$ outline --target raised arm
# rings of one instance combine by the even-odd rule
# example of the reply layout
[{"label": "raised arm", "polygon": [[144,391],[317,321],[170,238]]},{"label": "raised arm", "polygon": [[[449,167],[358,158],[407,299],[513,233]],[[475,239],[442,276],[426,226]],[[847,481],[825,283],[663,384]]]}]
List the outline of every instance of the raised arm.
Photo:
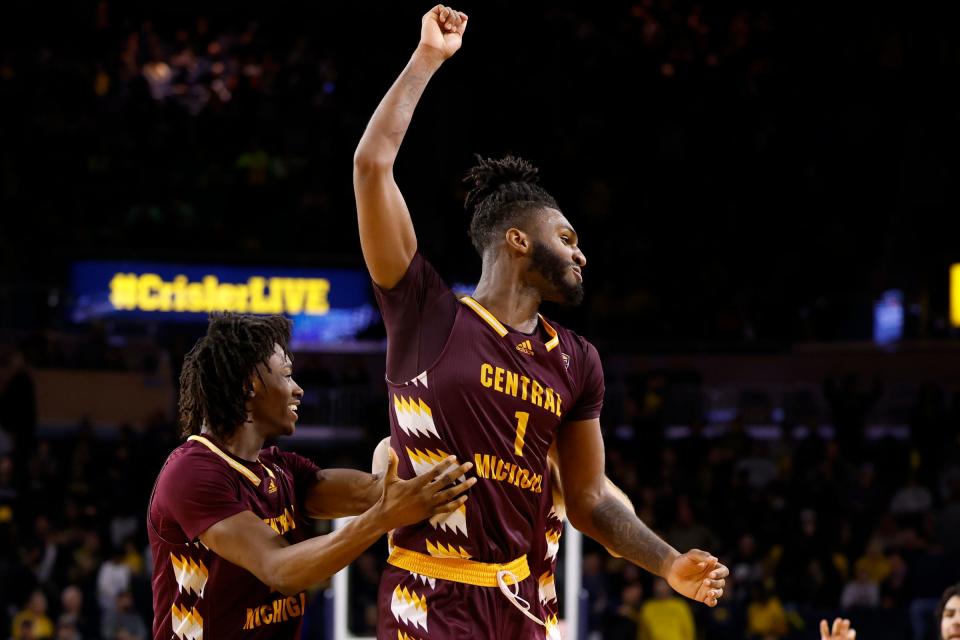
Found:
[{"label": "raised arm", "polygon": [[444,61],[459,50],[467,23],[467,15],[438,4],[422,17],[420,42],[406,66],[382,100],[368,124],[355,152],[353,173],[361,246],[366,264],[374,282],[383,288],[392,288],[404,275],[417,249],[416,235],[405,201],[394,179],[393,168],[403,138],[410,124],[414,110],[430,79]]},{"label": "raised arm", "polygon": [[472,464],[457,465],[452,459],[437,465],[429,472],[408,480],[399,480],[396,472],[398,460],[395,453],[390,452],[390,459],[383,483],[381,497],[375,506],[354,519],[345,527],[330,534],[291,544],[267,525],[251,511],[245,511],[220,521],[200,535],[201,542],[221,557],[248,570],[276,591],[290,595],[312,586],[331,576],[352,561],[386,532],[399,526],[415,523],[439,513],[448,513],[460,507],[466,499],[465,493],[476,481],[475,477],[450,487],[471,468]]},{"label": "raised arm", "polygon": [[672,588],[687,597],[715,607],[722,594],[728,570],[713,556],[702,550],[691,550],[681,554],[651,531],[615,493],[605,475],[605,457],[599,419],[592,419],[567,423],[561,426],[557,439],[561,478],[568,517],[573,525],[582,532],[598,541],[610,551],[659,576],[665,578]]}]

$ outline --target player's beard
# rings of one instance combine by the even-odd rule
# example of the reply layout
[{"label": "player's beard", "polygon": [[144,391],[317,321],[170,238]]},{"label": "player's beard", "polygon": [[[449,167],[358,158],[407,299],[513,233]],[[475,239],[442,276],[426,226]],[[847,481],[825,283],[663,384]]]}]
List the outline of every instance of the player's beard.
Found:
[{"label": "player's beard", "polygon": [[551,251],[547,245],[534,239],[532,246],[530,270],[538,272],[550,283],[554,286],[556,290],[561,296],[563,304],[574,306],[578,305],[582,302],[584,295],[583,282],[577,282],[571,283],[567,277],[573,265],[557,253]]}]

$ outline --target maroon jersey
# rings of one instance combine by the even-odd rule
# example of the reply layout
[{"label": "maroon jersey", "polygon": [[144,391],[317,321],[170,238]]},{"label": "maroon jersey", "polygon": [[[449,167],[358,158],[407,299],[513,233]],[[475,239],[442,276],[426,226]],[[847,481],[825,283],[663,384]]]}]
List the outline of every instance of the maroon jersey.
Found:
[{"label": "maroon jersey", "polygon": [[[556,509],[554,497],[554,480],[548,472],[545,478],[545,485],[549,481],[549,489],[545,486],[544,497],[541,507],[541,516],[542,536],[535,538],[531,551],[530,564],[532,575],[537,579],[537,590],[545,624],[545,639],[550,640],[559,640],[560,636],[558,625],[559,619],[559,606],[556,581],[560,537],[563,531],[563,515]],[[568,606],[576,606],[575,602]]]},{"label": "maroon jersey", "polygon": [[241,638],[297,638],[306,602],[305,591],[289,597],[274,591],[250,572],[217,556],[200,542],[199,536],[218,521],[244,511],[251,511],[293,544],[305,538],[306,524],[302,517],[306,494],[316,479],[318,467],[304,457],[272,447],[260,451],[258,462],[250,462],[231,455],[203,437],[193,436],[171,453],[159,475],[148,512],[148,531],[154,565],[153,586],[154,621],[153,632],[154,640],[189,640]]},{"label": "maroon jersey", "polygon": [[436,557],[454,557],[503,564],[530,552],[536,537],[543,537],[544,492],[550,490],[546,454],[560,423],[598,417],[602,403],[604,377],[596,350],[583,338],[540,317],[538,331],[531,336],[505,326],[471,297],[458,299],[430,265],[417,253],[402,280],[393,289],[376,291],[388,333],[387,367],[391,426],[391,445],[400,456],[399,474],[404,479],[423,473],[450,454],[475,464],[474,472],[480,481],[471,489],[469,500],[457,511],[394,531],[394,545]]}]

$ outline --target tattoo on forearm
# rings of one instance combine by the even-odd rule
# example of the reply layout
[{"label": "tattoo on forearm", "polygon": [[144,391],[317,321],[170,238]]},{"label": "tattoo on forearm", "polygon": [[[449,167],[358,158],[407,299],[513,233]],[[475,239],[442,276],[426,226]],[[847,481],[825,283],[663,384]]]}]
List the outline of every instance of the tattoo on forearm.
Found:
[{"label": "tattoo on forearm", "polygon": [[672,548],[652,531],[629,509],[616,498],[609,497],[596,506],[592,514],[592,521],[599,536],[599,541],[628,560],[659,576],[664,560],[672,553]]},{"label": "tattoo on forearm", "polygon": [[413,114],[430,78],[425,74],[404,70],[397,82],[397,88],[400,95],[393,99],[387,99],[381,102],[375,113],[374,118],[383,117],[389,122],[387,136],[398,147],[406,132],[412,120]]}]

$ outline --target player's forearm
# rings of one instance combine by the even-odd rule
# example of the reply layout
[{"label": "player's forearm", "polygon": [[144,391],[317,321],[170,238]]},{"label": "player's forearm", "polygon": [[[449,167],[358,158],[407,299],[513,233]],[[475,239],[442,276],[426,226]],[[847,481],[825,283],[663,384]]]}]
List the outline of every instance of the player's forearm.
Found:
[{"label": "player's forearm", "polygon": [[580,505],[576,514],[567,508],[573,524],[584,533],[593,538],[612,551],[637,565],[658,576],[664,576],[668,566],[680,554],[647,527],[633,512],[630,508],[610,492],[605,491],[589,505]]},{"label": "player's forearm", "polygon": [[305,507],[308,517],[328,519],[362,514],[376,504],[382,494],[382,487],[378,476],[351,469],[326,469],[318,472],[318,479],[307,495]]},{"label": "player's forearm", "polygon": [[380,513],[375,509],[371,509],[352,520],[345,527],[330,534],[309,539],[293,545],[276,548],[271,557],[268,585],[286,595],[291,595],[322,582],[354,560],[388,531],[381,524]]},{"label": "player's forearm", "polygon": [[415,51],[405,68],[379,104],[364,133],[356,150],[354,158],[355,173],[392,168],[404,137],[409,127],[415,109],[429,81],[442,63],[442,56],[428,47],[420,45]]}]

